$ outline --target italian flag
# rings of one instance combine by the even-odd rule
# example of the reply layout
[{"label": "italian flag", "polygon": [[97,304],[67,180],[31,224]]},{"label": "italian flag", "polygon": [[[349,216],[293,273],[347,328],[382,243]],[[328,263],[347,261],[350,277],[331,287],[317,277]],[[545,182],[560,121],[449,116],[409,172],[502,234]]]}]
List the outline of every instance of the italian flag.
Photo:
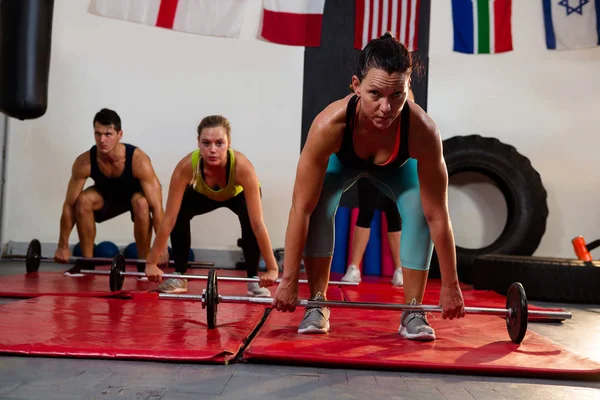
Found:
[{"label": "italian flag", "polygon": [[452,8],[454,39],[454,51],[463,53],[476,54],[490,54],[513,51],[511,22],[512,8],[512,0],[452,0]]}]

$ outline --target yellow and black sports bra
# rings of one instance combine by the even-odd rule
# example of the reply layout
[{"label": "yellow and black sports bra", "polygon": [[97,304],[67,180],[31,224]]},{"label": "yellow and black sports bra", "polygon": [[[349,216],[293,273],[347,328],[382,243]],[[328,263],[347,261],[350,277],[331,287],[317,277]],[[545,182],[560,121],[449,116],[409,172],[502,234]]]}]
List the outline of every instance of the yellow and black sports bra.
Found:
[{"label": "yellow and black sports bra", "polygon": [[191,183],[195,191],[204,195],[215,201],[226,201],[238,195],[243,191],[243,187],[235,184],[235,154],[232,149],[228,149],[228,157],[226,170],[227,178],[227,182],[225,187],[218,190],[214,190],[206,184],[203,174],[203,161],[200,155],[200,150],[196,149],[192,154],[192,159],[193,177]]}]

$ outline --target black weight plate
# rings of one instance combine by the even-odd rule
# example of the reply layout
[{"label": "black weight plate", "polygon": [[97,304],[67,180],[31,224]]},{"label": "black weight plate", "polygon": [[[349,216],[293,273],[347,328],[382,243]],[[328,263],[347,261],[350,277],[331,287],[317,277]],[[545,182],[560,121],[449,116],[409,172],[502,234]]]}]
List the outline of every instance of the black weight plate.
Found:
[{"label": "black weight plate", "polygon": [[215,269],[210,269],[208,275],[206,293],[206,299],[207,325],[209,329],[214,329],[216,326],[218,295],[217,275]]},{"label": "black weight plate", "polygon": [[507,309],[511,310],[511,316],[506,318],[506,322],[509,335],[511,339],[514,343],[520,344],[524,338],[527,331],[528,321],[528,304],[525,290],[522,284],[518,282],[514,282],[510,286],[507,292],[506,307]]},{"label": "black weight plate", "polygon": [[27,273],[38,272],[41,260],[41,245],[40,240],[34,239],[29,243],[26,255],[26,269]]},{"label": "black weight plate", "polygon": [[125,257],[120,252],[113,258],[112,262],[110,274],[110,280],[109,282],[111,291],[119,291],[122,289],[125,277],[121,273],[126,271]]}]

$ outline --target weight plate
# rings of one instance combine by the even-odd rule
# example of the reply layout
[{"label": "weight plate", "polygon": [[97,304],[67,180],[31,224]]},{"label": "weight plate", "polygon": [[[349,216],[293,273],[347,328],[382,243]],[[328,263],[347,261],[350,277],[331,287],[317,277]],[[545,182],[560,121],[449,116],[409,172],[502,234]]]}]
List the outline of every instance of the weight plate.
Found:
[{"label": "weight plate", "polygon": [[511,315],[506,318],[506,322],[509,335],[511,339],[514,343],[520,344],[524,338],[527,331],[528,321],[528,304],[525,290],[522,284],[518,282],[514,282],[510,286],[507,292],[506,307],[507,309],[511,310]]},{"label": "weight plate", "polygon": [[27,273],[38,272],[41,260],[41,245],[40,240],[34,239],[29,243],[26,255],[26,269]]},{"label": "weight plate", "polygon": [[119,291],[122,289],[125,277],[120,272],[125,272],[126,268],[125,259],[123,254],[119,253],[113,257],[110,274],[110,280],[109,282],[111,291]]},{"label": "weight plate", "polygon": [[214,329],[216,326],[218,295],[217,275],[215,269],[210,269],[207,279],[206,298],[207,325],[209,329]]}]

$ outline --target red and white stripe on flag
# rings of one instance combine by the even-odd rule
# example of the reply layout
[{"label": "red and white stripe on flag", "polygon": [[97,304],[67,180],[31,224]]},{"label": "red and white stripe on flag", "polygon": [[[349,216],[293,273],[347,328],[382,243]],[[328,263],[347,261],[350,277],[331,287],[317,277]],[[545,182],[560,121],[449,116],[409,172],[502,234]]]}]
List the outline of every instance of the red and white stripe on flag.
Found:
[{"label": "red and white stripe on flag", "polygon": [[415,51],[418,46],[418,31],[420,4],[420,0],[356,0],[355,27],[355,34],[354,47],[358,49],[363,49],[368,43],[371,40],[379,37],[387,32],[391,34],[408,48],[409,51]]},{"label": "red and white stripe on flag", "polygon": [[263,20],[261,36],[268,41],[280,44],[297,46],[316,47],[320,46],[321,36],[322,22],[325,0],[263,0]]},{"label": "red and white stripe on flag", "polygon": [[241,30],[243,24],[247,0],[91,0],[89,12],[100,16],[117,19],[184,32],[200,35],[236,38],[240,36]]}]

